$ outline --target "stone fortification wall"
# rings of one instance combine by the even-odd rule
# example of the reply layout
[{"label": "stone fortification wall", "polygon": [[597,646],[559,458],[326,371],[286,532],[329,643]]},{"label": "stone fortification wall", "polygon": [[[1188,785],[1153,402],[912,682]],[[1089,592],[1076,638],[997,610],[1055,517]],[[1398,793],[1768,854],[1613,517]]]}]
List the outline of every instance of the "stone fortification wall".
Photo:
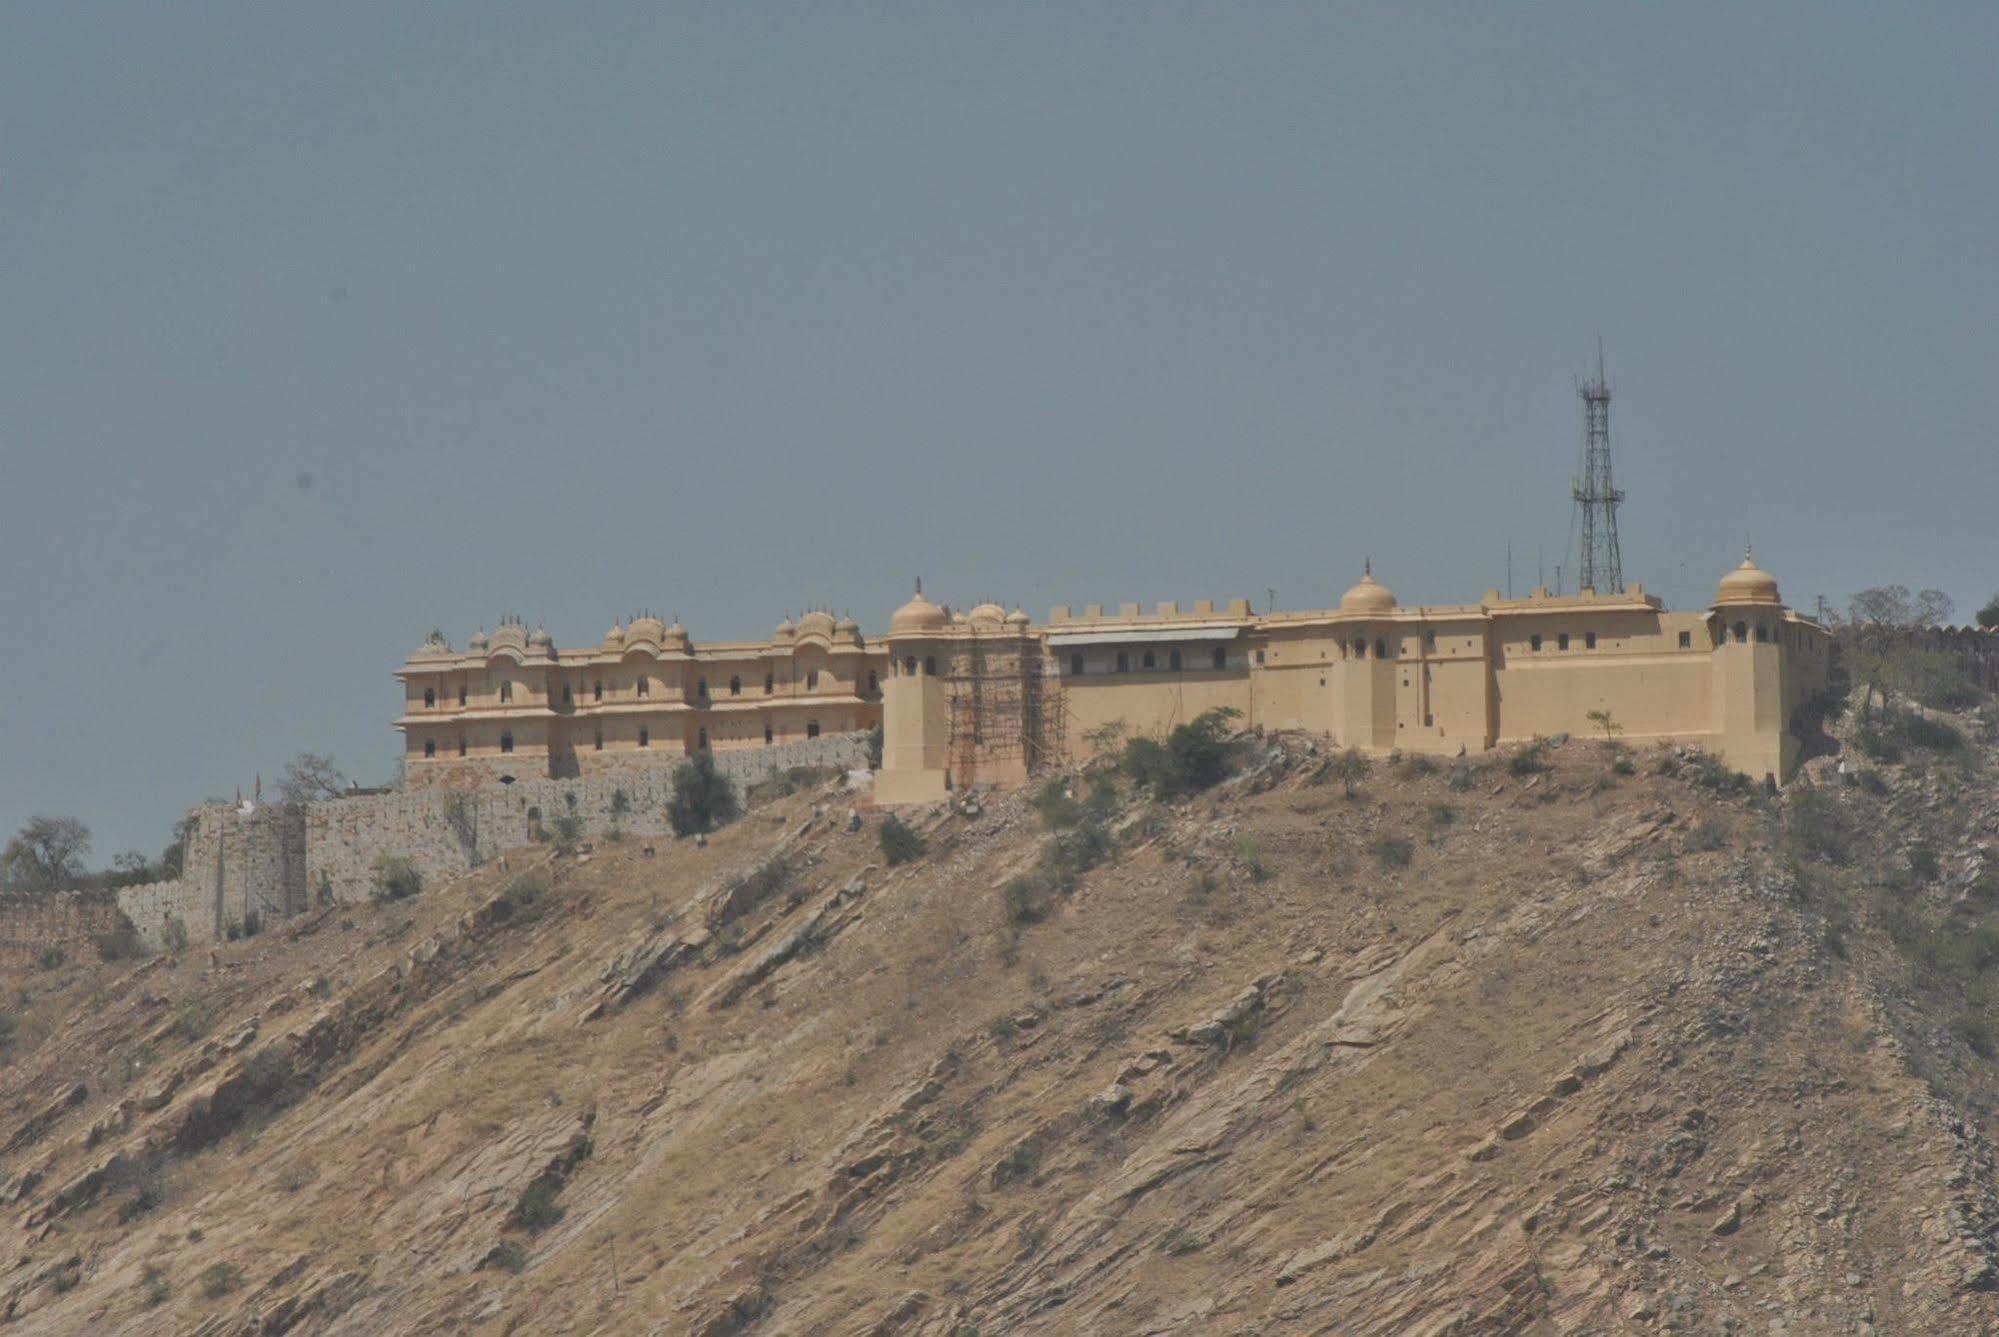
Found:
[{"label": "stone fortification wall", "polygon": [[43,949],[55,947],[72,960],[96,951],[96,938],[119,930],[125,922],[115,898],[104,892],[47,892],[0,897],[0,962],[17,967],[34,961]]},{"label": "stone fortification wall", "polygon": [[[306,889],[315,903],[362,901],[374,894],[377,860],[385,854],[409,859],[429,882],[460,875],[490,858],[533,842],[562,816],[576,816],[585,839],[601,839],[614,828],[636,838],[668,835],[665,810],[672,793],[672,773],[687,757],[665,752],[658,759],[638,759],[589,775],[563,779],[518,779],[512,784],[454,788],[437,787],[313,803],[306,810]],[[741,790],[800,766],[853,769],[867,765],[868,734],[846,733],[763,748],[713,752],[716,767]]]},{"label": "stone fortification wall", "polygon": [[150,946],[162,947],[167,919],[179,918],[191,944],[213,941],[254,922],[266,927],[302,911],[306,905],[306,805],[209,803],[192,809],[179,879],[120,888],[116,903]]},{"label": "stone fortification wall", "polygon": [[[121,888],[116,903],[150,947],[161,948],[169,918],[179,918],[192,945],[212,942],[255,919],[266,929],[317,904],[365,901],[375,892],[377,860],[386,854],[407,858],[429,883],[463,874],[487,860],[534,841],[567,814],[579,818],[584,839],[601,839],[614,828],[636,837],[665,836],[673,770],[687,758],[663,750],[657,758],[639,759],[592,775],[566,779],[536,778],[458,788],[434,787],[289,805],[206,804],[193,810],[181,878]],[[758,749],[714,753],[716,767],[741,790],[797,767],[858,769],[867,763],[868,734],[851,732]]]}]

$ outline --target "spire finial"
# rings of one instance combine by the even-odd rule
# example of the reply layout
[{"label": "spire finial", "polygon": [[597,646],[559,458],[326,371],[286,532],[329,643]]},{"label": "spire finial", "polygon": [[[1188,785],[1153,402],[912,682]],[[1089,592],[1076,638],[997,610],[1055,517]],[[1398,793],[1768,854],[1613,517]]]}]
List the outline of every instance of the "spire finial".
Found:
[{"label": "spire finial", "polygon": [[915,579],[915,592],[918,596],[922,594],[922,584],[920,574]]},{"label": "spire finial", "polygon": [[1364,576],[1371,578],[1371,555],[1364,557]]}]

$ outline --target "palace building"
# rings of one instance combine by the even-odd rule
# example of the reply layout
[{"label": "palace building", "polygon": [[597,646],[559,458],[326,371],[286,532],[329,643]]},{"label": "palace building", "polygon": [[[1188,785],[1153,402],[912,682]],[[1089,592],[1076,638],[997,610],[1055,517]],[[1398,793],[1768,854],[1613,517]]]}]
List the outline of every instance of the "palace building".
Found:
[{"label": "palace building", "polygon": [[1019,786],[1044,764],[1072,761],[1135,733],[1158,735],[1212,708],[1233,708],[1244,727],[1311,731],[1370,752],[1472,753],[1553,734],[1613,731],[1624,742],[1674,741],[1700,746],[1751,777],[1788,777],[1800,755],[1796,713],[1829,680],[1830,638],[1823,628],[1783,605],[1775,579],[1747,559],[1721,579],[1713,603],[1704,611],[1672,612],[1636,583],[1619,592],[1503,598],[1492,590],[1475,604],[1405,607],[1367,570],[1331,610],[1253,613],[1246,600],[1178,606],[1055,609],[1044,627],[988,603],[957,617],[918,593],[891,618],[883,711],[886,745],[874,797],[884,803],[928,801],[968,785]]},{"label": "palace building", "polygon": [[518,779],[575,777],[676,762],[696,751],[760,748],[873,728],[880,720],[884,658],[867,645],[853,619],[816,611],[780,622],[769,642],[693,642],[685,628],[645,615],[613,626],[599,645],[559,650],[546,630],[529,631],[519,617],[505,617],[490,635],[480,629],[460,653],[437,631],[398,670],[405,700],[395,726],[403,732],[406,784],[465,786]]},{"label": "palace building", "polygon": [[581,776],[672,764],[694,752],[767,748],[883,726],[883,758],[873,794],[881,804],[924,802],[973,786],[1020,787],[1042,769],[1079,760],[1127,735],[1160,734],[1214,707],[1232,708],[1243,727],[1307,731],[1375,753],[1469,754],[1556,733],[1612,733],[1625,742],[1671,741],[1700,746],[1749,776],[1787,778],[1800,759],[1799,709],[1829,681],[1829,633],[1782,603],[1775,579],[1748,559],[1724,576],[1706,610],[1672,612],[1635,582],[1618,592],[1502,598],[1496,590],[1469,604],[1404,606],[1368,569],[1330,610],[1256,613],[1245,599],[1216,604],[1055,608],[1045,625],[991,602],[958,613],[918,593],[892,615],[885,637],[867,638],[853,620],[818,611],[781,622],[769,642],[695,643],[682,627],[645,616],[613,627],[600,645],[569,651],[512,617],[457,652],[436,632],[401,668],[407,782],[411,787]]}]

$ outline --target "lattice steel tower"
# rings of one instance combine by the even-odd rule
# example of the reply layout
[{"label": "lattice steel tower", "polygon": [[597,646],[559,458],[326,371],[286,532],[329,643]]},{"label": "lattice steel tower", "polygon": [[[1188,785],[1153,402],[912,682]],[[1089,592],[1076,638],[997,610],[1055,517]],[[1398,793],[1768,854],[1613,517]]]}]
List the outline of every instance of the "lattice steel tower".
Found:
[{"label": "lattice steel tower", "polygon": [[1613,486],[1609,431],[1610,388],[1604,372],[1601,342],[1595,376],[1578,388],[1584,408],[1584,433],[1581,472],[1573,481],[1572,494],[1579,512],[1581,534],[1579,589],[1618,594],[1624,590],[1616,510],[1625,495]]}]

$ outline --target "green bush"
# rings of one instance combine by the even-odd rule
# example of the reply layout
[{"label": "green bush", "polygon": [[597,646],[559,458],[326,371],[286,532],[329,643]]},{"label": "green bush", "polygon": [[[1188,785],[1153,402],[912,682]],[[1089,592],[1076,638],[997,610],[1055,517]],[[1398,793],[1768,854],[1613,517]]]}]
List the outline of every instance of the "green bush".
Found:
[{"label": "green bush", "polygon": [[1548,770],[1549,765],[1546,759],[1547,743],[1545,739],[1537,738],[1515,752],[1507,761],[1509,773],[1516,777],[1526,777]]},{"label": "green bush", "polygon": [[156,1264],[149,1264],[145,1267],[139,1286],[141,1302],[147,1308],[157,1307],[171,1297],[170,1284],[163,1269]]},{"label": "green bush", "polygon": [[885,739],[884,725],[878,723],[869,731],[867,747],[867,764],[870,771],[878,771],[882,768]]},{"label": "green bush", "polygon": [[1703,752],[1696,752],[1690,760],[1693,771],[1692,782],[1698,787],[1723,796],[1740,796],[1754,793],[1755,783],[1747,774],[1728,768],[1719,758]]},{"label": "green bush", "polygon": [[572,813],[566,813],[553,819],[551,826],[553,842],[558,850],[564,853],[572,852],[580,841],[583,833],[583,822],[580,816]]},{"label": "green bush", "polygon": [[209,1299],[219,1299],[238,1289],[242,1283],[242,1273],[235,1265],[225,1262],[218,1262],[211,1265],[201,1273],[201,1288],[203,1296]]},{"label": "green bush", "polygon": [[169,915],[164,920],[162,930],[162,940],[168,951],[175,954],[185,952],[190,944],[189,932],[183,920],[178,915]]},{"label": "green bush", "polygon": [[531,916],[550,892],[551,884],[545,870],[535,869],[514,878],[492,904],[493,914],[501,922],[516,922]]},{"label": "green bush", "polygon": [[65,963],[66,956],[61,946],[50,944],[39,949],[36,954],[36,966],[44,971],[57,969]]},{"label": "green bush", "polygon": [[1100,822],[1085,821],[1055,836],[1044,852],[1043,863],[1047,869],[1072,883],[1075,878],[1104,862],[1111,852],[1112,842],[1108,832]]},{"label": "green bush", "polygon": [[399,901],[413,897],[421,892],[423,881],[421,873],[410,860],[403,856],[385,853],[377,857],[373,866],[374,879],[373,898],[379,902]]},{"label": "green bush", "polygon": [[918,831],[891,812],[883,818],[879,830],[879,844],[886,861],[891,867],[922,858],[927,852],[927,842]]},{"label": "green bush", "polygon": [[493,1267],[510,1274],[517,1274],[525,1268],[528,1260],[525,1248],[516,1240],[501,1240],[486,1256],[481,1265]]},{"label": "green bush", "polygon": [[96,936],[94,942],[101,961],[114,962],[136,959],[145,955],[144,945],[135,930],[128,927],[122,927]]},{"label": "green bush", "polygon": [[1044,878],[1033,875],[1023,875],[1010,880],[1002,889],[1002,896],[1007,922],[1014,925],[1025,925],[1039,922],[1051,912],[1057,890]]},{"label": "green bush", "polygon": [[703,749],[677,767],[674,773],[674,790],[666,812],[675,835],[684,836],[705,832],[733,820],[739,811],[735,793],[727,778],[717,770],[712,753]]},{"label": "green bush", "polygon": [[1084,818],[1085,812],[1083,805],[1070,796],[1066,780],[1058,777],[1047,781],[1031,801],[1046,828],[1058,830],[1074,826]]},{"label": "green bush", "polygon": [[1372,848],[1379,862],[1386,868],[1401,868],[1409,866],[1413,860],[1414,843],[1406,837],[1384,833],[1373,841]]},{"label": "green bush", "polygon": [[1227,775],[1228,725],[1241,713],[1230,706],[1205,711],[1189,722],[1172,729],[1163,743],[1146,737],[1127,740],[1120,766],[1135,783],[1150,789],[1157,798],[1168,799],[1212,787]]}]

